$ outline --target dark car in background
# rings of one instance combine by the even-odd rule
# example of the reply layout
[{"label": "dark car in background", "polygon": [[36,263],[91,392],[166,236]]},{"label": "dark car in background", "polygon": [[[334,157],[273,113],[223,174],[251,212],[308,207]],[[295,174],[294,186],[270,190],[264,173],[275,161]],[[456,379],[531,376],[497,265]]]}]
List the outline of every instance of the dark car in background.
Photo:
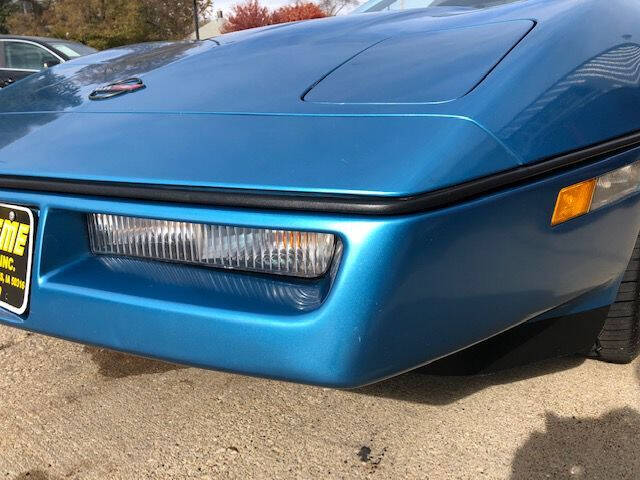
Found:
[{"label": "dark car in background", "polygon": [[80,43],[64,40],[49,38],[0,35],[0,88],[4,87],[41,70],[73,59],[82,56],[98,51]]}]

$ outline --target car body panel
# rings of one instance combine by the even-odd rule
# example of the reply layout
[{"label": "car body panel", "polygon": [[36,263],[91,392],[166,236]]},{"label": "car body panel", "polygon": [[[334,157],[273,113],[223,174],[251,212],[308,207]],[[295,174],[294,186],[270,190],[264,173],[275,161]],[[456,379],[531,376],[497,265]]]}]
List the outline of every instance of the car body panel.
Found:
[{"label": "car body panel", "polygon": [[[189,146],[195,154],[181,160],[182,171],[199,170],[202,159],[215,154],[215,166],[198,180],[200,185],[271,190],[301,189],[308,192],[367,193],[379,195],[410,195],[438,189],[452,183],[444,177],[399,183],[396,175],[388,175],[388,185],[376,184],[374,165],[388,163],[387,159],[371,158],[371,149],[365,147],[382,131],[370,117],[382,117],[401,125],[401,134],[421,140],[411,153],[428,164],[441,166],[440,159],[433,163],[444,137],[437,130],[451,131],[452,164],[458,164],[467,147],[459,132],[468,136],[471,145],[481,133],[504,148],[504,153],[484,155],[482,148],[468,162],[482,167],[469,169],[467,180],[536,162],[640,129],[640,80],[634,67],[640,46],[635,43],[640,7],[634,2],[615,0],[616,9],[592,0],[546,2],[535,0],[475,11],[431,9],[385,14],[364,14],[351,17],[297,23],[222,36],[215,42],[136,46],[86,57],[32,76],[19,88],[2,89],[0,100],[3,112],[65,112],[69,114],[197,114],[203,116],[174,122],[173,137],[191,136],[196,118],[210,133]],[[320,104],[302,101],[301,95],[333,69],[362,50],[383,39],[420,32],[527,19],[537,24],[472,91],[454,101],[438,104],[368,105]],[[265,174],[264,180],[244,181],[243,173],[226,177],[218,174],[220,165],[236,165],[238,148],[225,148],[226,139],[247,140],[252,134],[277,164],[285,149],[291,157],[303,158],[290,175],[292,183]],[[161,179],[150,173],[148,183],[181,184],[187,175],[164,165],[175,162],[175,156],[158,157],[152,141],[132,149],[131,142],[112,142],[109,147],[111,158],[154,157],[156,167],[165,171]],[[270,134],[270,125],[278,125],[279,133],[293,127],[296,138],[323,142],[319,134],[333,135],[327,123],[357,125],[346,128],[352,135],[340,135],[331,142],[337,150],[361,147],[356,156],[341,158],[335,153],[324,173],[316,174],[327,160],[327,148],[319,148],[319,158],[302,141]],[[146,89],[98,103],[87,99],[94,87],[137,75],[148,85]],[[64,121],[76,126],[82,119],[35,123],[32,128],[11,130],[10,136],[21,132],[23,143],[55,134]],[[84,144],[97,150],[109,137],[109,121],[116,125],[121,119],[104,117],[102,131],[85,135]],[[0,175],[14,172],[16,153],[12,145],[0,148]],[[111,165],[95,165],[95,179],[112,180]],[[242,158],[247,168],[257,172],[264,169],[264,157],[257,155],[253,164],[251,158]],[[337,176],[362,179],[351,188],[335,185]],[[5,137],[12,123],[25,121],[7,116],[0,123]],[[118,173],[133,176],[137,161]],[[72,150],[79,136],[69,137],[70,146],[61,145],[61,150]],[[59,173],[68,178],[81,177],[70,168]],[[81,173],[85,154],[74,157]],[[1,167],[9,156],[13,159],[10,170]],[[462,181],[467,172],[460,172],[454,181]],[[437,117],[443,126],[432,128]]]},{"label": "car body panel", "polygon": [[[464,118],[432,117],[329,116],[310,119],[287,115],[103,114],[43,114],[0,115],[0,173],[15,175],[33,175],[55,178],[209,187],[346,194],[354,193],[388,195],[429,190],[490,174],[497,164],[501,170],[516,167],[519,163],[495,139],[476,124]],[[49,140],[59,132],[65,132],[65,137],[53,146]],[[308,132],[308,121],[314,124],[313,135]],[[415,131],[425,132],[421,139],[415,137]],[[53,101],[66,97],[62,91]],[[450,148],[451,143],[458,145],[454,150]]]},{"label": "car body panel", "polygon": [[[556,193],[563,186],[621,166],[639,158],[637,149],[589,166],[443,210],[393,218],[362,217],[220,209],[7,191],[0,192],[4,202],[34,206],[40,213],[35,252],[31,304],[27,318],[1,312],[0,320],[35,331],[183,363],[304,382],[345,387],[365,384],[410,369],[467,346],[572,302],[574,311],[594,307],[594,301],[611,301],[634,245],[640,223],[638,195],[558,227],[551,227],[549,221]],[[262,288],[251,289],[257,276],[173,266],[174,275],[161,264],[120,259],[120,264],[90,255],[83,213],[92,211],[155,218],[177,218],[190,221],[336,232],[345,247],[331,287],[319,303],[302,310],[274,303],[273,296],[292,282],[269,276]],[[225,280],[201,282],[201,275],[225,276],[232,288],[220,289]],[[251,307],[260,301],[259,313]]]},{"label": "car body panel", "polygon": [[[551,219],[559,190],[634,162],[640,157],[639,77],[637,73],[640,6],[636,1],[530,0],[482,10],[438,9],[337,18],[271,27],[219,37],[215,42],[143,45],[101,53],[42,72],[0,92],[0,200],[5,203],[30,206],[39,213],[30,308],[22,317],[0,311],[0,322],[65,338],[187,364],[296,381],[345,387],[367,384],[427,363],[527,322],[604,308],[613,301],[640,230],[639,193],[552,228]],[[312,282],[91,254],[84,215],[94,212],[245,227],[327,232],[340,237],[342,250],[329,274]],[[536,24],[471,91],[449,102],[434,104],[368,104],[316,103],[302,100],[309,88],[331,88],[330,72],[386,38],[514,20]],[[585,152],[579,163],[563,164],[525,180],[486,188],[447,206],[380,216],[310,211],[293,202],[288,210],[183,202],[164,203],[161,194],[176,186],[256,197],[288,192],[319,200],[329,195],[399,202],[425,192],[448,192],[471,181],[495,178],[501,172],[520,171],[565,158],[568,152]],[[11,188],[9,179],[17,177],[115,186],[145,184],[158,198],[92,196],[66,191],[29,191]],[[147,88],[100,102],[88,100],[92,89],[125,77],[138,76]],[[618,137],[632,138],[621,147],[592,154],[584,148]]]},{"label": "car body panel", "polygon": [[[527,20],[509,21],[394,36],[372,46],[335,69],[311,89],[304,97],[304,101],[327,103],[374,103],[391,104],[414,103],[442,103],[452,101],[465,95],[481,82],[499,62],[534,26],[534,22]],[[413,51],[422,52],[418,60]],[[460,65],[465,65],[464,69],[460,70]]]}]

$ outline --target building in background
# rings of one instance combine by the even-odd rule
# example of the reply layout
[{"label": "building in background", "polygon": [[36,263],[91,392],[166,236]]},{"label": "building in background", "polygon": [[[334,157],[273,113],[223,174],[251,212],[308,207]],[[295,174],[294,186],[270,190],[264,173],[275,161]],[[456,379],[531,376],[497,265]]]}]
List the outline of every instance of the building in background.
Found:
[{"label": "building in background", "polygon": [[[220,35],[223,27],[226,21],[222,10],[217,10],[212,20],[205,24],[200,26],[199,30],[200,38],[203,39],[211,38]],[[195,31],[188,37],[193,40],[196,38]]]}]

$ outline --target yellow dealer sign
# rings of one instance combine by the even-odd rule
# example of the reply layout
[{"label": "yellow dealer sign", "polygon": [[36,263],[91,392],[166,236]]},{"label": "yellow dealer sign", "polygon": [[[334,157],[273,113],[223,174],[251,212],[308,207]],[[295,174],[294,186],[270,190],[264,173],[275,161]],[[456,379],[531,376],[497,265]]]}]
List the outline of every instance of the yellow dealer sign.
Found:
[{"label": "yellow dealer sign", "polygon": [[33,250],[34,224],[34,218],[31,210],[20,206],[0,204],[0,306],[20,316],[26,312],[28,305]]}]

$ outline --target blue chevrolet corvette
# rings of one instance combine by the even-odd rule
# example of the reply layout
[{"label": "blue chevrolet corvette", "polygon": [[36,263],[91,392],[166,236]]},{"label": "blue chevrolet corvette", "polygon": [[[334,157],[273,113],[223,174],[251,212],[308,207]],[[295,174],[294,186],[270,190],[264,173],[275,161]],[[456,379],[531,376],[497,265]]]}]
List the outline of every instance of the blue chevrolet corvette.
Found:
[{"label": "blue chevrolet corvette", "polygon": [[211,41],[133,45],[86,56],[37,73],[0,92],[0,323],[71,340],[202,367],[329,386],[352,387],[374,382],[423,365],[465,365],[467,370],[484,371],[555,355],[583,354],[615,362],[631,362],[639,346],[638,299],[640,201],[640,4],[637,0],[558,0],[488,1],[371,0],[355,15],[273,26],[223,35]]}]

